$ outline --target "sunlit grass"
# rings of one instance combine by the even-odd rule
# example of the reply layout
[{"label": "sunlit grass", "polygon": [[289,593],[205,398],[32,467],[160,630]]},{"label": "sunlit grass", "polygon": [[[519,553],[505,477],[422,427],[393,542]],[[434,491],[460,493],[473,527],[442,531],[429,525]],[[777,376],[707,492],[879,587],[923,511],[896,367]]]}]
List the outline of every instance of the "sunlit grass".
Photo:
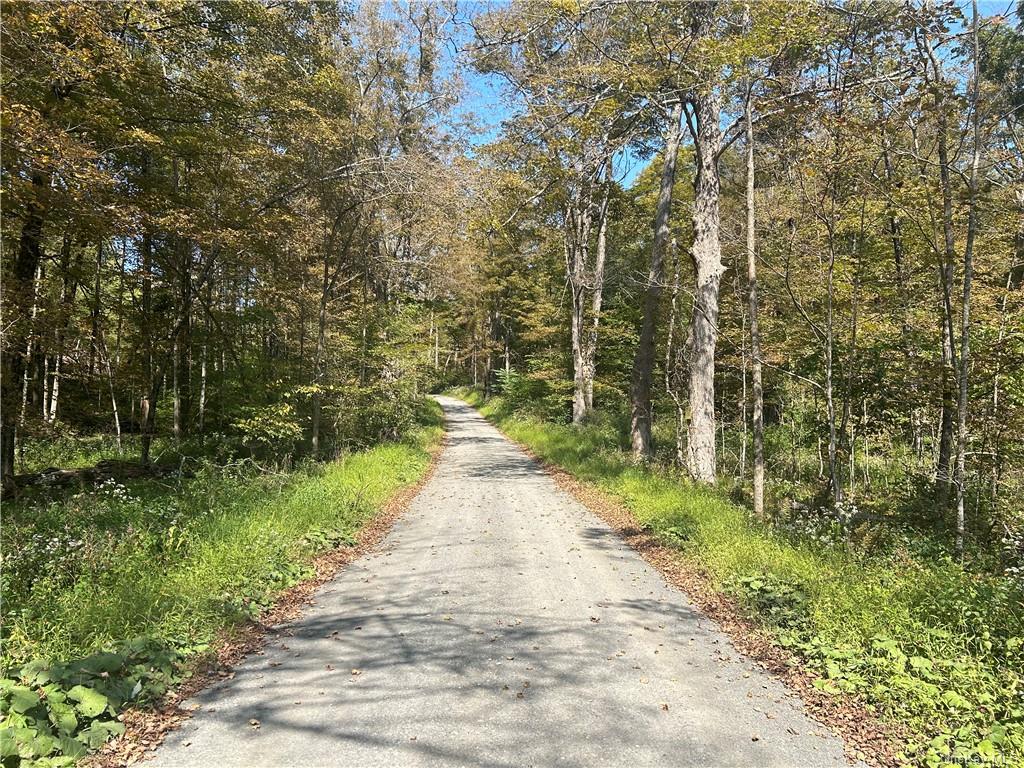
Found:
[{"label": "sunlit grass", "polygon": [[30,659],[69,660],[142,636],[173,646],[207,642],[217,630],[270,603],[275,592],[308,575],[307,564],[326,542],[355,533],[394,492],[421,477],[442,431],[439,408],[431,401],[423,413],[424,425],[399,442],[383,444],[324,466],[312,465],[288,475],[270,475],[206,465],[195,478],[168,482],[142,481],[125,487],[112,484],[50,503],[5,504],[4,551],[3,667],[8,670]]},{"label": "sunlit grass", "polygon": [[824,542],[777,531],[716,490],[698,486],[662,467],[637,465],[621,450],[622,438],[613,420],[600,417],[582,427],[550,423],[513,413],[499,397],[484,402],[478,391],[464,389],[455,391],[545,461],[563,468],[624,503],[641,525],[677,548],[681,558],[707,577],[713,587],[734,595],[754,619],[804,658],[826,690],[854,694],[892,721],[916,734],[907,748],[908,758],[917,763],[938,765],[950,757],[980,756],[992,744],[1011,762],[1024,759],[1022,687],[1024,620],[1019,589],[1007,579],[966,570],[948,558],[925,559],[897,544],[870,554],[843,542]]}]

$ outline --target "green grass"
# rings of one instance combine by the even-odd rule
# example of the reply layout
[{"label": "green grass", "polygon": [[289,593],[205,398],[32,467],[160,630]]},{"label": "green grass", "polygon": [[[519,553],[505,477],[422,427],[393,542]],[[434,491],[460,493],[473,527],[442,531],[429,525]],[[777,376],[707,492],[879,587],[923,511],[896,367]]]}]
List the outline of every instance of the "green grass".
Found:
[{"label": "green grass", "polygon": [[621,436],[611,421],[599,419],[583,428],[554,424],[511,412],[499,397],[484,402],[478,391],[463,389],[453,392],[474,405],[512,437],[540,456],[625,503],[641,525],[678,549],[679,556],[706,575],[717,589],[733,594],[753,619],[760,622],[779,642],[794,651],[819,678],[816,685],[831,694],[856,696],[884,719],[907,729],[913,736],[902,748],[907,762],[931,766],[978,763],[1000,756],[1007,765],[1024,765],[1024,692],[1022,688],[1024,622],[1019,588],[1008,579],[967,571],[948,558],[928,560],[897,544],[869,554],[847,544],[776,531],[713,490],[698,487],[659,467],[636,466],[621,449]]},{"label": "green grass", "polygon": [[[7,717],[6,745],[0,745],[0,758],[16,760],[11,748],[43,765],[55,754],[74,754],[78,748],[70,742],[61,747],[60,737],[94,747],[118,728],[112,717],[127,702],[157,695],[181,675],[182,663],[204,650],[220,630],[261,613],[282,590],[311,575],[310,562],[317,553],[348,542],[395,492],[421,478],[442,432],[441,410],[431,400],[419,413],[419,426],[400,441],[382,444],[326,465],[310,465],[290,474],[266,475],[249,466],[223,468],[207,463],[195,478],[165,482],[143,481],[125,486],[113,483],[66,498],[32,498],[4,505],[2,667],[8,680],[0,684],[0,713]],[[106,698],[100,712],[63,700],[80,683]],[[72,706],[78,720],[67,732],[58,730],[53,707]],[[34,695],[39,685],[50,685],[45,705]]]}]

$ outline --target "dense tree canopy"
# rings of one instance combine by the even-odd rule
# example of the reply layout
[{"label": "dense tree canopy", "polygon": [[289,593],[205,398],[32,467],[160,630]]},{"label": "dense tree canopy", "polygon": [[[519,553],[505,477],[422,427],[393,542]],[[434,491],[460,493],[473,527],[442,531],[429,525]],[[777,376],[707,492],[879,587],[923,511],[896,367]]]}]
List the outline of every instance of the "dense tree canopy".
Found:
[{"label": "dense tree canopy", "polygon": [[[899,485],[902,505],[953,529],[958,550],[968,532],[991,543],[1018,529],[1014,499],[1021,489],[1021,280],[1020,19],[981,16],[959,6],[732,4],[526,3],[482,9],[470,17],[441,5],[182,3],[11,3],[4,14],[4,474],[12,482],[27,444],[62,431],[108,431],[148,463],[153,439],[181,442],[222,434],[252,452],[324,454],[395,431],[409,394],[461,377],[489,388],[516,378],[553,415],[581,423],[596,409],[631,411],[631,440],[639,459],[662,453],[704,483],[728,473],[744,484],[751,471],[830,504],[876,502],[879,483]],[[497,138],[467,153],[472,116],[458,106],[464,77],[494,82],[506,101]],[[757,479],[753,502],[764,515],[764,483]]]},{"label": "dense tree canopy", "polygon": [[[220,468],[242,461],[262,478],[300,462],[302,470],[409,433],[425,393],[469,385],[516,415],[556,424],[584,451],[594,430],[607,429],[606,451],[639,477],[671,478],[674,485],[728,503],[749,541],[788,541],[812,551],[881,558],[889,571],[922,562],[950,589],[983,578],[1002,639],[966,633],[964,659],[980,646],[988,702],[962,738],[972,751],[1008,722],[1020,730],[1019,637],[1010,637],[1024,572],[1024,4],[1002,10],[962,0],[928,2],[529,0],[507,3],[209,0],[11,0],[2,6],[2,433],[0,463],[4,497],[19,503],[14,540],[30,542],[49,502],[24,500],[48,469],[104,464],[146,477],[195,461]],[[16,562],[26,605],[31,604],[36,553]],[[920,746],[912,759],[936,766],[940,747]],[[973,684],[969,664],[947,673],[963,689]],[[940,627],[983,621],[966,614],[935,622]],[[303,517],[290,532],[292,544],[308,540]],[[842,532],[825,546],[822,530]]]}]

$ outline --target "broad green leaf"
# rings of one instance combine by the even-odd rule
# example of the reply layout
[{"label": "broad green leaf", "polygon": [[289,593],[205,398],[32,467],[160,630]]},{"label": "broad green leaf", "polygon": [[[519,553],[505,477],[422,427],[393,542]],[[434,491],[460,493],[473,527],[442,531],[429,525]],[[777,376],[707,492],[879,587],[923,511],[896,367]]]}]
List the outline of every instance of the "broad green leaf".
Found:
[{"label": "broad green leaf", "polygon": [[97,717],[107,709],[109,703],[107,697],[95,690],[82,685],[77,685],[68,692],[68,697],[72,700],[78,702],[77,709],[84,715],[89,718]]},{"label": "broad green leaf", "polygon": [[79,733],[79,737],[84,738],[89,747],[94,748],[98,748],[104,743],[112,737],[123,734],[125,730],[125,726],[121,723],[114,721],[94,721],[90,726]]},{"label": "broad green leaf", "polygon": [[11,702],[10,706],[13,711],[20,713],[24,713],[41,703],[38,694],[34,691],[24,686],[11,686],[8,692]]},{"label": "broad green leaf", "polygon": [[67,734],[72,734],[78,728],[78,720],[75,714],[74,707],[65,703],[48,699],[47,704],[49,711],[49,717],[50,721],[58,731]]}]

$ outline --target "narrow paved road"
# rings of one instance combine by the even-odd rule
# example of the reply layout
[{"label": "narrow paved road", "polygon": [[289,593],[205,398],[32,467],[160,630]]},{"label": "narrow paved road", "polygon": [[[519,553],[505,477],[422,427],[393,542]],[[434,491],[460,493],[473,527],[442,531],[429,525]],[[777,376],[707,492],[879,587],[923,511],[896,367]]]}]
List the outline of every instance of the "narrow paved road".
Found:
[{"label": "narrow paved road", "polygon": [[596,766],[844,766],[841,744],[803,714],[798,698],[737,654],[723,634],[600,521],[568,496],[532,461],[463,402],[440,397],[449,421],[450,441],[435,474],[377,552],[354,563],[320,591],[306,616],[277,632],[263,654],[248,658],[230,679],[202,692],[197,713],[157,751],[156,766]]}]

